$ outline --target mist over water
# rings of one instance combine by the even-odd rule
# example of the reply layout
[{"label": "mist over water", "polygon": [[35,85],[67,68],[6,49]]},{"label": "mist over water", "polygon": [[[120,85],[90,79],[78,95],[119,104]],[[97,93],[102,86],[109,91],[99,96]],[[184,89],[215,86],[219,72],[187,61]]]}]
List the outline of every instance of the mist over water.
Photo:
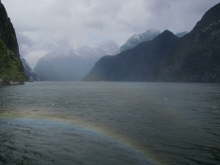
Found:
[{"label": "mist over water", "polygon": [[0,164],[58,164],[119,165],[130,165],[165,164],[169,165],[202,164],[220,164],[220,84],[199,84],[169,83],[124,83],[102,82],[98,83],[76,82],[37,82],[35,83],[28,83],[23,86],[13,86],[0,88]]}]

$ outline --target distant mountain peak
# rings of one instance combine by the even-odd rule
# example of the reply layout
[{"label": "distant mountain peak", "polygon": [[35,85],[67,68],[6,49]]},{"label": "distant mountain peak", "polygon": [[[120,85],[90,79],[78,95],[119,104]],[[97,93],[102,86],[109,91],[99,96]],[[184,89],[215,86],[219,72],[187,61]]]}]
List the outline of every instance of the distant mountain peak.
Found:
[{"label": "distant mountain peak", "polygon": [[135,34],[130,37],[125,44],[122,45],[120,49],[121,52],[131,49],[137,46],[138,45],[143,42],[152,40],[160,34],[160,31],[155,30],[151,29],[149,30],[146,31],[146,32],[139,34]]},{"label": "distant mountain peak", "polygon": [[193,30],[183,37],[178,37],[170,31],[166,30],[160,34],[154,39],[150,41],[141,43],[137,46],[133,48],[123,52],[116,56],[107,56],[98,61],[85,80],[100,81],[165,81],[174,82],[178,81],[187,82],[220,82],[220,49],[219,45],[220,41],[220,5],[219,3],[207,12],[197,24]]},{"label": "distant mountain peak", "polygon": [[172,32],[168,30],[165,30],[165,31],[161,33],[158,37],[165,36],[174,36],[176,35]]},{"label": "distant mountain peak", "polygon": [[178,38],[174,33],[168,30],[166,30],[163,32],[155,38],[155,40],[159,40],[164,42],[165,40],[176,39]]}]

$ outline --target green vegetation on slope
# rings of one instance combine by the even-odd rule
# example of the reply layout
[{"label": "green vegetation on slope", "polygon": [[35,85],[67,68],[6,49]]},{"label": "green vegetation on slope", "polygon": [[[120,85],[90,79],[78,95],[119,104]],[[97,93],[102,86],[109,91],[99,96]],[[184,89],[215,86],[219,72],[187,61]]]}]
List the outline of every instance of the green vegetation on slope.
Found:
[{"label": "green vegetation on slope", "polygon": [[23,72],[23,68],[19,58],[15,56],[14,52],[13,52],[7,48],[3,41],[0,40],[0,80],[6,83],[12,81],[16,81],[21,82],[26,80],[26,77]]},{"label": "green vegetation on slope", "polygon": [[1,2],[0,0],[0,85],[3,84],[12,84],[15,82],[23,82],[27,79],[24,73],[23,65],[22,64],[20,58],[18,45],[15,31],[9,17],[8,16],[5,8]]}]

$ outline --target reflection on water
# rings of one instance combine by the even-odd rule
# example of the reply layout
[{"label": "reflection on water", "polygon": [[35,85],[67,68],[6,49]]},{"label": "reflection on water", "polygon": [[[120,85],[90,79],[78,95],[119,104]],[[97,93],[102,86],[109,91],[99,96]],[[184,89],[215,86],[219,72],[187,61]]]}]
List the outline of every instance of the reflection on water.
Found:
[{"label": "reflection on water", "polygon": [[77,164],[115,165],[164,164],[170,165],[183,164],[220,164],[220,85],[216,84],[186,84],[164,83],[88,83],[81,82],[70,83],[52,83],[28,83],[23,86],[16,86],[0,88],[0,164]]}]

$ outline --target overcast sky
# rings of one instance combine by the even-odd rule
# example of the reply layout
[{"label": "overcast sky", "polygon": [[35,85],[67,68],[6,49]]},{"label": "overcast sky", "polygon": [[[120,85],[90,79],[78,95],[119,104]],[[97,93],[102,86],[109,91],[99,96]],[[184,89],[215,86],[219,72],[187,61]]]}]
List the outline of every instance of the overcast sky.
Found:
[{"label": "overcast sky", "polygon": [[33,65],[39,58],[47,53],[51,49],[55,49],[58,45],[64,47],[69,47],[76,48],[84,46],[95,46],[105,42],[113,41],[120,45],[126,41],[132,34],[144,32],[149,29],[157,29],[162,31],[166,29],[169,29],[174,32],[190,31],[196,23],[206,11],[220,1],[220,0],[2,0],[6,7],[9,15],[15,27],[17,33],[21,42],[22,53],[29,62]]}]

